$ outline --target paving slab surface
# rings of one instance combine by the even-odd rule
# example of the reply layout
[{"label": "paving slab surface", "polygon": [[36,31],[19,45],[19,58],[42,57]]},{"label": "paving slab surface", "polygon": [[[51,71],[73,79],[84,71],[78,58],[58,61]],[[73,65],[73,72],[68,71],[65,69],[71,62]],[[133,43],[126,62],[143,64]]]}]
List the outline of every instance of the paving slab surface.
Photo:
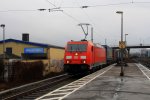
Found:
[{"label": "paving slab surface", "polygon": [[62,100],[150,100],[150,81],[141,71],[134,63],[129,63],[128,65],[130,66],[126,67],[125,68],[125,76],[123,77],[119,76],[120,74],[120,67],[118,66],[116,66],[111,69],[101,76],[98,77],[91,82],[87,84],[78,90],[71,94]]}]

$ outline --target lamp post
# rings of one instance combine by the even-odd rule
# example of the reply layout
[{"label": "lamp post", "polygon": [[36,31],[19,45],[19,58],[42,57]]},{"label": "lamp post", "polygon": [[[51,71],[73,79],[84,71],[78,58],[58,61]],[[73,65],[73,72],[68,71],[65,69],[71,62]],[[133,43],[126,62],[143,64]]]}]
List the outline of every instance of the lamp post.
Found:
[{"label": "lamp post", "polygon": [[91,40],[93,43],[94,38],[93,40],[93,27],[91,27]]},{"label": "lamp post", "polygon": [[[121,14],[121,42],[123,42],[123,11],[118,11],[115,13],[120,14]],[[122,66],[123,58],[123,48],[121,48],[121,71],[120,76],[124,76],[123,65]]]},{"label": "lamp post", "polygon": [[121,41],[123,41],[123,12],[122,11],[118,11],[115,13],[120,14],[121,14]]},{"label": "lamp post", "polygon": [[[129,58],[129,54],[130,50],[131,49],[127,48],[127,42],[126,38],[128,34],[125,34],[125,49],[126,47],[125,51],[125,55],[126,59]],[[127,66],[126,60],[125,62],[125,66]]]},{"label": "lamp post", "polygon": [[126,37],[128,34],[125,34],[125,43],[127,46]]},{"label": "lamp post", "polygon": [[5,24],[1,24],[0,27],[2,27],[3,31],[3,59],[5,59]]},{"label": "lamp post", "polygon": [[[3,31],[3,61],[4,71],[5,71],[5,24],[1,24],[0,27],[2,27]],[[4,76],[5,72],[4,72],[3,73],[3,79],[5,79]]]}]

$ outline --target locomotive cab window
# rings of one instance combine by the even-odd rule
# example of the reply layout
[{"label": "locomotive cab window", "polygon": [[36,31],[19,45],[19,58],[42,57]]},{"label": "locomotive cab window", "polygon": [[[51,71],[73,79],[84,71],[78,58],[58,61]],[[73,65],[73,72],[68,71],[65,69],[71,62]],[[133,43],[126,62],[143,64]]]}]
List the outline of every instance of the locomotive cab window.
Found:
[{"label": "locomotive cab window", "polygon": [[67,49],[67,51],[86,51],[87,49],[87,44],[68,44]]}]

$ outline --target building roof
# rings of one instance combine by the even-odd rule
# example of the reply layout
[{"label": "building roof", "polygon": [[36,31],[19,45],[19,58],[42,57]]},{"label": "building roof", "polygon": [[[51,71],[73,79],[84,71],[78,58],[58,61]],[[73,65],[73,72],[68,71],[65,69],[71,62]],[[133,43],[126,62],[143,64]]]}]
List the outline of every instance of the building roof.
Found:
[{"label": "building roof", "polygon": [[[20,43],[32,45],[46,48],[55,48],[64,49],[64,47],[62,47],[54,45],[41,43],[31,42],[24,41],[15,39],[7,39],[6,38],[5,43],[12,42]],[[3,40],[1,40],[0,43],[3,43]]]}]

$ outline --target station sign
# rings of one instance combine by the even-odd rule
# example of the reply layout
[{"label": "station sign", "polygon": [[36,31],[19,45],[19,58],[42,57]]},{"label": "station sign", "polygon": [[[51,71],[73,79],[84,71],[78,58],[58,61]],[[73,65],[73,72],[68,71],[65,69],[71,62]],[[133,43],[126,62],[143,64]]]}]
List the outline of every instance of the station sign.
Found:
[{"label": "station sign", "polygon": [[119,41],[119,47],[120,49],[124,49],[126,46],[125,41]]},{"label": "station sign", "polygon": [[33,54],[40,53],[44,53],[44,48],[24,48],[24,53],[27,54]]}]

